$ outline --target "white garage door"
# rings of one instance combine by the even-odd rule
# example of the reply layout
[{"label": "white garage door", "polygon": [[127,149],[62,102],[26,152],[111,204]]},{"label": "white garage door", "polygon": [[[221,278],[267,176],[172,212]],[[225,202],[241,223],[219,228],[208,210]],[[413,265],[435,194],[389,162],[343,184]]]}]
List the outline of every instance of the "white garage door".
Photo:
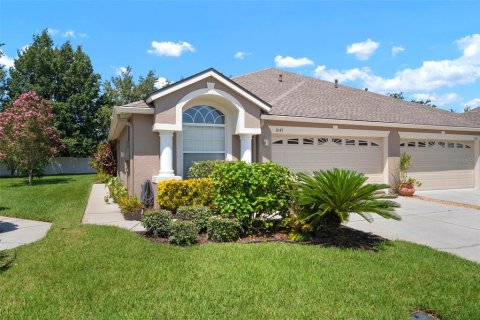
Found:
[{"label": "white garage door", "polygon": [[382,139],[375,138],[335,137],[282,136],[273,136],[272,141],[272,160],[290,169],[294,172],[298,172],[302,171],[309,172],[329,169],[334,167],[339,168],[352,169],[366,174],[369,178],[369,182],[374,183],[383,183],[383,154]]},{"label": "white garage door", "polygon": [[474,153],[473,142],[458,141],[418,140],[401,140],[401,151],[406,153],[412,156],[411,167],[409,171],[409,175],[419,180],[422,184],[421,189],[425,190],[434,189],[442,189],[467,188],[474,187]]}]

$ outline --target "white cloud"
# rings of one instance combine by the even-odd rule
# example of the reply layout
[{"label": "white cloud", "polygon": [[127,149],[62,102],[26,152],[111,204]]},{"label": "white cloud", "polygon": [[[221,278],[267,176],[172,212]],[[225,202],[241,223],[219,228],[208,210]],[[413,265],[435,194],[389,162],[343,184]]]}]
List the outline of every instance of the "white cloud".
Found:
[{"label": "white cloud", "polygon": [[8,69],[14,66],[14,59],[9,57],[2,51],[2,54],[0,58],[0,65],[2,65],[6,67]]},{"label": "white cloud", "polygon": [[177,57],[181,56],[185,52],[194,52],[195,50],[193,46],[189,43],[185,41],[181,41],[176,43],[168,41],[163,42],[153,41],[151,42],[152,49],[149,49],[147,52],[151,54],[155,54],[159,56],[166,56]]},{"label": "white cloud", "polygon": [[459,96],[455,93],[438,94],[432,93],[415,93],[410,96],[411,99],[416,100],[425,100],[423,101],[430,100],[434,104],[441,107],[445,106],[459,101]]},{"label": "white cloud", "polygon": [[391,52],[393,57],[394,57],[398,54],[405,51],[405,48],[402,46],[394,46],[393,48],[392,46]]},{"label": "white cloud", "polygon": [[155,88],[158,89],[162,88],[170,84],[170,81],[168,80],[164,77],[159,77],[156,81],[154,85]]},{"label": "white cloud", "polygon": [[60,31],[57,29],[51,28],[47,28],[47,32],[50,36],[54,36]]},{"label": "white cloud", "polygon": [[24,53],[30,46],[29,44],[22,46],[21,50],[20,48],[20,53]]},{"label": "white cloud", "polygon": [[374,54],[376,50],[380,47],[380,43],[370,40],[372,39],[367,39],[366,41],[362,42],[354,43],[350,45],[347,46],[347,48],[346,52],[349,54],[353,54],[359,60],[367,60],[371,57],[370,56]]},{"label": "white cloud", "polygon": [[464,103],[463,102],[463,106],[468,107],[466,106],[475,108],[477,107],[480,107],[480,98],[475,98],[471,100]]},{"label": "white cloud", "polygon": [[76,38],[76,35],[74,30],[69,30],[65,31],[62,35],[62,37],[67,37]]},{"label": "white cloud", "polygon": [[85,33],[78,33],[78,36],[82,38],[88,37],[87,36],[87,34]]},{"label": "white cloud", "polygon": [[284,57],[280,55],[277,55],[274,60],[277,67],[282,68],[295,68],[304,66],[313,65],[313,61],[305,57],[301,58],[295,58],[288,56]]},{"label": "white cloud", "polygon": [[384,78],[375,74],[368,68],[357,69],[357,68],[339,71],[334,69],[328,69],[324,66],[320,66],[320,71],[314,73],[318,78],[329,80],[333,74],[341,81],[361,81],[363,85],[373,91],[381,93],[397,92],[401,91],[408,92],[416,92],[421,91],[428,92],[435,89],[443,87],[451,87],[455,85],[472,83],[480,78],[480,34],[475,34],[460,39],[455,42],[460,50],[462,51],[462,55],[456,59],[450,60],[435,60],[425,61],[417,68],[409,68],[399,71],[391,78]]},{"label": "white cloud", "polygon": [[120,76],[121,75],[127,72],[127,67],[122,66],[117,68],[116,67],[112,67],[115,69],[115,74]]},{"label": "white cloud", "polygon": [[234,54],[234,58],[241,60],[242,60],[246,57],[250,55],[252,55],[252,53],[251,52],[247,52],[239,51]]}]

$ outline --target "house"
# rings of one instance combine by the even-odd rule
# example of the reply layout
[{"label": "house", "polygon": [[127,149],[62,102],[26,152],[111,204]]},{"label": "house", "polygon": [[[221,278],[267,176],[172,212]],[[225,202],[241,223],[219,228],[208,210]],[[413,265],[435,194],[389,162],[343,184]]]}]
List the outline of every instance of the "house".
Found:
[{"label": "house", "polygon": [[228,78],[214,69],[208,69],[151,93],[146,99],[114,108],[108,139],[116,144],[119,177],[123,180],[131,194],[139,194],[141,184],[148,179],[155,183],[167,179],[185,178],[193,161],[213,159],[242,160],[248,162],[274,161],[295,171],[310,171],[335,167],[353,169],[366,174],[371,182],[390,183],[401,153],[406,152],[412,156],[410,175],[421,181],[424,189],[439,189],[480,187],[479,137],[480,133],[480,109],[463,114],[459,114],[420,104],[408,102],[370,92],[271,68],[231,78]]}]

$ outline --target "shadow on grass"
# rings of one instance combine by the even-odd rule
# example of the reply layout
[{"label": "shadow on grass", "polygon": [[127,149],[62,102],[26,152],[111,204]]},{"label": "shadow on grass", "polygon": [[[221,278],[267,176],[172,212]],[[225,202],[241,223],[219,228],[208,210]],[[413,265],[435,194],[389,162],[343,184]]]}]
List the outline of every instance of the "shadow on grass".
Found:
[{"label": "shadow on grass", "polygon": [[16,257],[16,253],[5,251],[0,251],[0,273],[8,269],[13,263]]},{"label": "shadow on grass", "polygon": [[0,206],[0,212],[10,209],[9,207]]},{"label": "shadow on grass", "polygon": [[[60,177],[51,178],[53,177],[50,177],[46,178],[34,179],[33,182],[32,186],[43,185],[50,185],[65,184],[74,181],[74,178]],[[28,179],[15,183],[12,184],[9,186],[13,187],[17,187],[28,186]]]}]

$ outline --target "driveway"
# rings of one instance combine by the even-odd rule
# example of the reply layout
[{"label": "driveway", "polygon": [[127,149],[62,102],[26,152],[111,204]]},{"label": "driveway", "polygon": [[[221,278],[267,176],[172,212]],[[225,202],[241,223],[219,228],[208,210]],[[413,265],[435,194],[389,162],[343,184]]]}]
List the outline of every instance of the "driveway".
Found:
[{"label": "driveway", "polygon": [[469,189],[459,189],[439,190],[417,191],[416,193],[417,195],[429,198],[466,204],[471,205],[480,206],[480,188],[471,188]]},{"label": "driveway", "polygon": [[403,206],[396,211],[402,217],[401,221],[385,219],[378,216],[372,215],[374,218],[374,223],[369,223],[357,215],[353,215],[348,223],[348,226],[360,230],[376,234],[388,239],[395,240],[399,239],[429,246],[439,250],[449,252],[469,260],[475,261],[480,263],[480,210],[449,206],[443,204],[415,199],[401,197],[395,200]]}]

